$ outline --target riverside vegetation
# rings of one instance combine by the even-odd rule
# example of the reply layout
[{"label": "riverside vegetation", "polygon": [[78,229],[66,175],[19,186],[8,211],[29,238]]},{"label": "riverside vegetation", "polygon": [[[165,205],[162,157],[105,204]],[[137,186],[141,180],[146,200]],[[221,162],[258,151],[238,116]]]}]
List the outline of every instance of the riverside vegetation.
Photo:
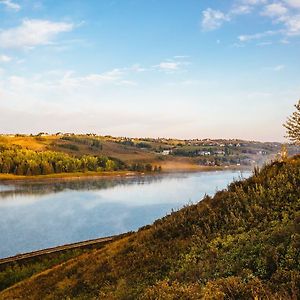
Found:
[{"label": "riverside vegetation", "polygon": [[[88,251],[73,258],[39,273],[39,268],[35,265],[36,274],[30,277],[34,272],[26,271],[28,276],[20,277],[20,282],[0,292],[0,299],[298,299],[300,291],[300,155],[281,161],[276,161],[259,170],[255,169],[253,176],[248,179],[234,182],[225,190],[217,192],[214,197],[206,196],[200,203],[185,207],[124,238],[107,245],[103,249]],[[7,268],[2,279],[11,276],[17,278],[19,268],[13,267],[10,274]]]},{"label": "riverside vegetation", "polygon": [[105,156],[100,156],[84,155],[80,157],[76,157],[63,152],[49,151],[36,151],[22,148],[19,146],[14,145],[8,147],[4,145],[0,145],[0,173],[8,174],[32,176],[33,175],[45,175],[57,173],[64,173],[85,172],[92,171],[96,172],[125,170],[138,171],[140,172],[145,171],[149,172],[154,171],[159,171],[161,167],[155,167],[153,169],[150,163],[144,164],[138,163],[130,165],[126,164],[118,158],[109,158]]}]

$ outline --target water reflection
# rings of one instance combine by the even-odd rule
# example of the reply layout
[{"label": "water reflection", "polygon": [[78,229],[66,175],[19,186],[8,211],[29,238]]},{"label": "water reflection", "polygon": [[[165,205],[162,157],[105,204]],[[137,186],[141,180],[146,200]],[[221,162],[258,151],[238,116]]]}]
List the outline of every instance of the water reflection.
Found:
[{"label": "water reflection", "polygon": [[[235,178],[239,177],[240,173],[230,171],[222,172],[213,172],[151,176],[127,178],[100,178],[86,180],[45,182],[20,184],[7,188],[0,187],[0,258],[20,253],[78,241],[116,234],[136,229],[147,224],[151,224],[154,220],[166,215],[173,209],[178,209],[190,202],[198,202],[205,194],[212,194],[218,189],[222,189]],[[248,176],[247,172],[244,176]]]}]

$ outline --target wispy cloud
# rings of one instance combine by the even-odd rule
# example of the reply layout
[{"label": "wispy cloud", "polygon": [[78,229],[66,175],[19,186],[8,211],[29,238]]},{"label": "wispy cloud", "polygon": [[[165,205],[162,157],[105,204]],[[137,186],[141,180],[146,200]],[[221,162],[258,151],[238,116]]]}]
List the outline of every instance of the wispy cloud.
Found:
[{"label": "wispy cloud", "polygon": [[137,73],[144,72],[148,70],[147,68],[143,67],[139,64],[135,64],[130,67],[125,69],[129,69],[127,70],[135,72]]},{"label": "wispy cloud", "polygon": [[285,69],[286,67],[287,66],[283,64],[279,64],[274,66],[265,67],[262,69],[269,72],[270,71],[275,72],[279,72]]},{"label": "wispy cloud", "polygon": [[230,20],[230,17],[219,10],[215,10],[210,8],[208,8],[202,12],[202,29],[206,31],[214,30],[220,27],[225,22]]},{"label": "wispy cloud", "polygon": [[26,19],[22,21],[21,26],[0,31],[0,47],[5,48],[33,48],[39,45],[46,45],[50,43],[59,33],[71,31],[74,28],[74,24],[70,23],[62,22],[52,22],[47,20],[31,19]]},{"label": "wispy cloud", "polygon": [[284,65],[280,64],[282,65],[278,65],[274,67],[273,66],[273,70],[277,72],[283,70],[285,67],[285,65]]},{"label": "wispy cloud", "polygon": [[210,8],[205,9],[202,13],[202,29],[206,31],[214,30],[220,28],[224,23],[229,22],[239,15],[249,14],[255,12],[261,17],[272,19],[270,26],[280,26],[282,23],[281,29],[276,28],[276,30],[270,30],[259,33],[239,35],[238,39],[243,42],[263,38],[267,36],[274,35],[293,36],[300,35],[300,0],[287,0],[271,2],[266,0],[236,0],[231,7],[226,11],[214,10]]},{"label": "wispy cloud", "polygon": [[3,62],[1,63],[6,63],[11,61],[13,59],[9,56],[5,55],[0,55],[0,63]]},{"label": "wispy cloud", "polygon": [[281,33],[281,29],[280,31],[275,31],[269,30],[271,31],[267,31],[259,33],[258,33],[247,35],[241,35],[238,37],[239,41],[244,42],[250,41],[252,40],[256,40],[267,37],[276,35],[280,33]]},{"label": "wispy cloud", "polygon": [[264,42],[260,42],[255,45],[262,47],[269,46],[273,44],[271,41],[262,41]]},{"label": "wispy cloud", "polygon": [[239,5],[235,6],[231,9],[230,14],[231,15],[238,15],[249,14],[252,10],[252,6],[248,5]]},{"label": "wispy cloud", "polygon": [[175,59],[185,59],[191,57],[188,55],[176,55],[172,57]]},{"label": "wispy cloud", "polygon": [[95,86],[112,85],[133,86],[138,84],[133,81],[126,79],[124,70],[116,68],[110,71],[105,72],[101,73],[94,73],[83,76],[76,76],[73,71],[69,71],[64,74],[62,78],[55,82],[54,81],[54,85],[58,85],[63,88],[70,88],[79,87],[77,88],[84,87]]},{"label": "wispy cloud", "polygon": [[178,70],[180,65],[180,62],[171,62],[165,61],[167,62],[162,62],[158,65],[156,66],[162,70],[169,71],[171,71]]},{"label": "wispy cloud", "polygon": [[300,0],[283,0],[290,6],[296,8],[300,8]]},{"label": "wispy cloud", "polygon": [[242,0],[241,2],[248,5],[257,5],[267,3],[268,0]]},{"label": "wispy cloud", "polygon": [[265,6],[261,14],[270,18],[276,23],[279,24],[283,24],[284,28],[282,31],[283,34],[289,36],[300,35],[300,4],[299,7],[297,6],[299,1],[292,1],[293,8],[289,8],[282,3],[279,2],[270,4]]},{"label": "wispy cloud", "polygon": [[289,36],[293,36],[300,35],[300,14],[293,16],[287,16],[283,21],[287,29],[287,35]]},{"label": "wispy cloud", "polygon": [[282,3],[278,2],[279,3],[274,3],[266,5],[263,10],[261,14],[264,16],[273,17],[279,17],[284,15],[287,14],[288,10]]},{"label": "wispy cloud", "polygon": [[235,2],[231,8],[226,12],[209,8],[205,9],[202,13],[202,29],[206,31],[209,31],[217,29],[221,27],[225,22],[229,22],[230,21],[235,17],[241,15],[248,14],[252,12],[255,6],[266,2],[266,0],[238,0],[240,1],[235,1]]},{"label": "wispy cloud", "polygon": [[190,62],[181,60],[185,57],[176,56],[178,57],[176,59],[174,56],[175,60],[171,59],[166,60],[161,62],[157,65],[154,65],[153,68],[168,73],[173,73],[178,71],[182,69],[182,67],[186,66],[190,64]]},{"label": "wispy cloud", "polygon": [[283,2],[263,3],[260,14],[262,17],[266,17],[272,20],[272,25],[274,24],[278,25],[282,24],[282,28],[278,30],[271,30],[260,33],[253,34],[249,35],[242,35],[237,38],[241,41],[248,41],[256,39],[260,39],[268,36],[281,35],[285,37],[294,36],[300,35],[300,0],[286,0]]},{"label": "wispy cloud", "polygon": [[2,4],[7,8],[11,10],[18,11],[21,9],[21,6],[18,4],[10,0],[0,0],[0,4]]}]

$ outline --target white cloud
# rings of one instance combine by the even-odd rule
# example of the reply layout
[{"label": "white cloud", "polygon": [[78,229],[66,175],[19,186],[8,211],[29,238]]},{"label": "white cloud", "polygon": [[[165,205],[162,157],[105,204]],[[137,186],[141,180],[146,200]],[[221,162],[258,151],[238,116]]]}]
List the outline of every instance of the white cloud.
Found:
[{"label": "white cloud", "polygon": [[266,5],[262,13],[263,16],[274,17],[279,17],[285,15],[288,11],[288,10],[283,4],[278,2],[279,3],[274,3]]},{"label": "white cloud", "polygon": [[274,67],[273,70],[276,71],[280,71],[284,69],[285,67],[285,65],[278,65]]},{"label": "white cloud", "polygon": [[159,68],[163,70],[170,71],[178,70],[178,69],[180,65],[180,63],[178,62],[161,62],[158,66]]},{"label": "white cloud", "polygon": [[178,71],[184,66],[186,66],[190,64],[190,62],[181,60],[186,56],[174,56],[175,60],[171,59],[166,59],[166,60],[161,62],[157,65],[155,65],[151,68],[153,69],[157,69],[168,73],[173,73]]},{"label": "white cloud", "polygon": [[230,18],[236,16],[247,14],[251,13],[254,9],[255,7],[259,5],[264,4],[268,1],[266,0],[239,0],[241,1],[236,1],[236,2],[233,6],[228,13],[228,15]]},{"label": "white cloud", "polygon": [[285,69],[287,67],[283,64],[278,64],[280,65],[277,65],[269,67],[264,67],[263,70],[277,72],[279,72]]},{"label": "white cloud", "polygon": [[133,65],[128,69],[134,72],[137,72],[138,73],[147,71],[147,69],[143,67],[139,64],[135,64]]},{"label": "white cloud", "polygon": [[259,92],[253,92],[249,93],[245,96],[247,96],[247,98],[251,99],[264,98],[268,98],[272,97],[272,93],[268,92],[263,92],[257,91]]},{"label": "white cloud", "polygon": [[245,46],[245,44],[241,43],[233,43],[231,46],[231,47],[236,48],[244,48]]},{"label": "white cloud", "polygon": [[[125,72],[121,69],[113,69],[113,70],[101,73],[94,73],[83,76],[76,76],[73,71],[68,71],[64,73],[61,79],[56,79],[52,80],[50,86],[57,86],[64,90],[76,88],[87,88],[100,86],[107,85],[114,85],[131,86],[138,85],[133,81],[124,79]],[[60,72],[52,72],[53,73],[48,75],[60,76]],[[49,81],[46,79],[45,81],[41,81],[43,85],[48,85]]]},{"label": "white cloud", "polygon": [[5,63],[9,62],[13,59],[12,58],[6,55],[0,55],[0,64],[1,62]]},{"label": "white cloud", "polygon": [[289,36],[300,35],[300,15],[299,13],[295,8],[299,6],[300,9],[300,2],[299,0],[293,0],[291,1],[286,1],[289,5],[293,7],[293,8],[289,8],[289,9],[281,3],[279,2],[266,5],[262,13],[262,15],[269,17],[270,17],[277,23],[282,23],[285,28],[282,32],[285,35]]},{"label": "white cloud", "polygon": [[285,0],[286,3],[290,6],[296,8],[300,8],[300,0]]},{"label": "white cloud", "polygon": [[275,35],[281,32],[282,31],[264,31],[266,32],[259,33],[248,35],[241,35],[237,38],[242,42],[246,42],[248,41],[260,39],[266,37]]},{"label": "white cloud", "polygon": [[283,21],[287,29],[287,35],[291,36],[296,35],[300,35],[300,14],[298,15],[288,17]]},{"label": "white cloud", "polygon": [[9,9],[13,10],[18,11],[22,8],[21,7],[20,5],[16,3],[11,1],[12,0],[0,0],[0,4],[2,4]]},{"label": "white cloud", "polygon": [[82,77],[82,80],[85,81],[98,84],[96,83],[109,82],[113,82],[120,79],[123,74],[123,72],[119,69],[112,69],[114,70],[110,71],[100,74],[91,74],[85,77]]},{"label": "white cloud", "polygon": [[202,29],[207,31],[220,28],[224,23],[229,21],[238,16],[248,14],[257,11],[257,7],[260,11],[260,16],[270,18],[272,19],[272,24],[278,26],[281,24],[281,29],[271,30],[259,33],[241,35],[237,38],[242,42],[260,39],[268,36],[281,35],[286,37],[300,35],[300,0],[275,0],[272,2],[268,0],[235,0],[231,8],[226,12],[215,10],[208,8],[202,12]]},{"label": "white cloud", "polygon": [[282,44],[290,44],[290,41],[286,39],[281,39],[280,42]]},{"label": "white cloud", "polygon": [[230,20],[230,17],[222,12],[218,10],[214,10],[210,8],[208,8],[202,12],[202,29],[207,31],[214,30],[220,27],[225,22]]},{"label": "white cloud", "polygon": [[210,8],[208,8],[202,12],[202,29],[206,31],[214,30],[217,29],[222,26],[224,22],[226,22],[230,21],[233,17],[241,15],[249,14],[253,11],[253,7],[257,5],[266,3],[268,1],[266,0],[237,0],[233,5],[231,9],[226,13],[223,12],[219,10],[214,10]]},{"label": "white cloud", "polygon": [[249,5],[237,5],[239,6],[235,6],[230,12],[230,15],[241,15],[250,13],[252,11],[252,7]]},{"label": "white cloud", "polygon": [[64,71],[56,70],[27,77],[15,75],[0,79],[0,92],[2,88],[3,97],[17,102],[24,97],[29,101],[29,99],[35,99],[35,101],[46,101],[54,102],[58,99],[74,99],[78,97],[89,99],[89,97],[95,98],[95,95],[104,95],[109,88],[114,90],[114,86],[122,86],[126,87],[131,86],[136,86],[135,82],[125,77],[126,73],[119,69],[115,69],[105,72],[94,73],[83,75],[78,75],[72,71]]},{"label": "white cloud", "polygon": [[260,47],[269,46],[273,44],[273,43],[269,41],[263,41],[265,42],[261,42],[257,43],[257,46],[262,46]]},{"label": "white cloud", "polygon": [[174,57],[173,55],[174,59],[183,59],[191,57],[188,55],[175,55]]},{"label": "white cloud", "polygon": [[[239,41],[242,42],[247,42],[252,40],[256,40],[272,36],[281,35],[285,37],[292,36],[299,36],[300,34],[300,14],[296,15],[292,15],[286,14],[288,15],[278,16],[274,19],[278,23],[282,23],[284,27],[282,29],[276,30],[271,30],[259,33],[252,34],[246,35],[242,35],[238,36]],[[280,40],[280,43],[287,44],[291,42],[285,38],[284,38]],[[270,42],[269,40],[268,43]]]},{"label": "white cloud", "polygon": [[267,2],[267,0],[242,0],[241,2],[248,5],[256,5],[263,4]]},{"label": "white cloud", "polygon": [[39,45],[45,45],[50,43],[56,35],[62,32],[66,32],[71,31],[74,27],[73,23],[57,22],[52,22],[47,20],[31,19],[23,20],[21,25],[17,27],[0,31],[0,47],[5,48],[33,48]]}]

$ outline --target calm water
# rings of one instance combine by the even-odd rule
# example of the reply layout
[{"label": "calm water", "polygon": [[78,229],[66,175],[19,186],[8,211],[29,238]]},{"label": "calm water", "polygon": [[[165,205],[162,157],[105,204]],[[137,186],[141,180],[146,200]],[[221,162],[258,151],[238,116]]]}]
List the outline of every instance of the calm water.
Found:
[{"label": "calm water", "polygon": [[[212,172],[164,175],[113,179],[88,179],[71,181],[18,184],[14,186],[10,185],[0,185],[0,257],[5,257],[25,252],[73,242],[117,234],[137,229],[143,225],[150,224],[156,219],[166,215],[173,209],[179,209],[185,204],[199,202],[205,193],[210,195],[214,194],[216,190],[225,188],[229,182],[241,176],[241,172],[225,171]],[[247,177],[250,172],[243,172],[242,177]]]}]

